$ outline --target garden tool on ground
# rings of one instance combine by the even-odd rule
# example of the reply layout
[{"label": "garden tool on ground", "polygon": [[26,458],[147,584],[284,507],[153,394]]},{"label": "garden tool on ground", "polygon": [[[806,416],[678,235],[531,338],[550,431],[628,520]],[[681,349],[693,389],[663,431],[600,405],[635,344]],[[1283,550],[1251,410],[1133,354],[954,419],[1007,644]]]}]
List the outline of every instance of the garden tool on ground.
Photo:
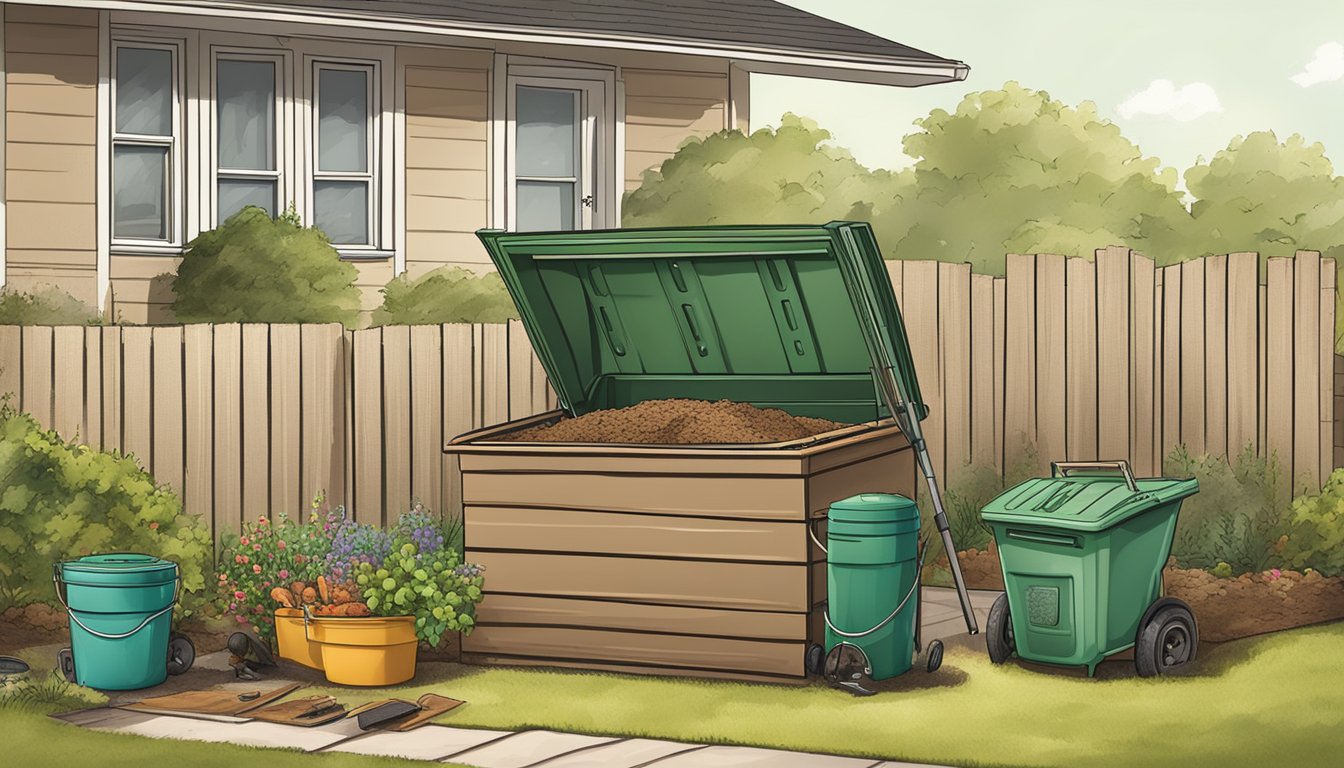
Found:
[{"label": "garden tool on ground", "polygon": [[229,663],[238,678],[246,680],[260,680],[259,667],[276,667],[276,662],[267,644],[250,631],[242,630],[229,635],[227,646],[230,653]]}]

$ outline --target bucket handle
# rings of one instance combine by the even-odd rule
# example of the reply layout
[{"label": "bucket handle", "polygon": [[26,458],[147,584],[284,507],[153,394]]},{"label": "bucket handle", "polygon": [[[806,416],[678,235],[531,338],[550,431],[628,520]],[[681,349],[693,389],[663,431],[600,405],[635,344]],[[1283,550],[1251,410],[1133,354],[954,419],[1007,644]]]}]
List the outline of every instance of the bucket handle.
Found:
[{"label": "bucket handle", "polygon": [[852,639],[865,637],[880,630],[896,618],[920,586],[926,548],[921,544],[915,577],[912,586],[905,596],[891,613],[877,624],[868,630],[860,632],[846,632],[836,627],[832,622],[829,615],[829,605],[823,611],[823,618],[827,627],[833,632],[839,636]]},{"label": "bucket handle", "polygon": [[828,554],[827,546],[817,537],[815,530],[815,525],[821,518],[813,518],[808,520],[806,524],[809,537],[814,544],[821,549],[823,553]]},{"label": "bucket handle", "polygon": [[63,587],[64,583],[61,577],[60,564],[53,564],[53,581],[58,599],[72,621],[86,632],[101,639],[116,640],[127,638],[135,634],[161,616],[172,611],[176,606],[180,595],[182,584],[180,573],[175,580],[175,586],[173,600],[164,608],[147,617],[137,626],[128,632],[117,634],[104,633],[89,627],[80,620],[73,609],[69,607]]},{"label": "bucket handle", "polygon": [[1112,469],[1121,474],[1131,492],[1138,492],[1137,484],[1128,460],[1112,460],[1110,461],[1079,461],[1051,462],[1051,477],[1058,477],[1067,476],[1068,470],[1079,469]]}]

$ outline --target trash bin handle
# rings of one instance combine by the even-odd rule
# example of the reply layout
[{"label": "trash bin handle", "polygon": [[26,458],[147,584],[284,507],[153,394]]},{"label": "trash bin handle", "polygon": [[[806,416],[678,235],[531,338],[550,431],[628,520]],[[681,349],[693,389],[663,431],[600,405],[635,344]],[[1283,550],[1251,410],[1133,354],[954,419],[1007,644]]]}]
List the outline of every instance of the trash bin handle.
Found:
[{"label": "trash bin handle", "polygon": [[52,565],[52,577],[58,599],[72,621],[87,633],[103,639],[115,640],[127,638],[135,634],[155,620],[166,613],[170,612],[175,608],[180,596],[182,581],[180,573],[175,580],[174,596],[172,601],[164,608],[149,616],[133,629],[127,632],[119,634],[109,634],[90,628],[79,619],[74,610],[69,607],[63,587],[64,583],[61,577],[60,563]]},{"label": "trash bin handle", "polygon": [[1137,484],[1130,466],[1127,460],[1113,460],[1111,461],[1076,461],[1052,462],[1051,467],[1052,477],[1067,476],[1068,470],[1085,469],[1110,469],[1118,471],[1122,476],[1131,492],[1138,492]]}]

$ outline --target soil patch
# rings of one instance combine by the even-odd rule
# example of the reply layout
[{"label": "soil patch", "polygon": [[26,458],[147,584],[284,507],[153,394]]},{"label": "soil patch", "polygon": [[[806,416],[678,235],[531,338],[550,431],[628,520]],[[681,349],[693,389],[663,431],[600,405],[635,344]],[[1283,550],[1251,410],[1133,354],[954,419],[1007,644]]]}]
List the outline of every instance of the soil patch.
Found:
[{"label": "soil patch", "polygon": [[[10,653],[30,647],[53,644],[69,645],[68,617],[63,609],[40,603],[11,607],[0,614],[0,653]],[[194,617],[183,622],[177,629],[190,637],[198,655],[221,650],[226,647],[228,633],[227,626],[219,622]]]},{"label": "soil patch", "polygon": [[[1329,621],[1344,619],[1344,577],[1323,577],[1317,572],[1269,571],[1230,578],[1220,578],[1204,570],[1179,568],[1172,559],[1163,573],[1165,594],[1187,602],[1196,615],[1202,640],[1220,642]],[[957,553],[968,589],[1004,590],[1004,586],[996,549],[991,542],[988,551],[968,550]],[[946,571],[946,558],[930,567]]]},{"label": "soil patch", "polygon": [[723,400],[715,402],[686,399],[648,400],[626,408],[595,411],[576,418],[565,418],[551,425],[528,429],[506,436],[501,439],[523,442],[625,443],[667,445],[768,443],[801,439],[849,425],[822,419],[794,416],[782,410],[757,408],[749,404]]}]

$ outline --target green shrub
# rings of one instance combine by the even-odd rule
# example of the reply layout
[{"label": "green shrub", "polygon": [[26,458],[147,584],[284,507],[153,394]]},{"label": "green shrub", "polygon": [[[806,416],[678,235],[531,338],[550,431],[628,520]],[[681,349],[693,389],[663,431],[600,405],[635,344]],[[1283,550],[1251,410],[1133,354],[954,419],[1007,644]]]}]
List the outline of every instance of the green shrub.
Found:
[{"label": "green shrub", "polygon": [[413,280],[404,274],[393,279],[382,289],[383,303],[372,315],[373,325],[405,325],[459,323],[496,323],[518,318],[517,310],[500,277],[494,272],[479,276],[461,267],[442,267]]},{"label": "green shrub", "polygon": [[122,551],[142,552],[178,562],[183,582],[183,607],[190,612],[205,601],[205,575],[213,557],[210,530],[196,515],[184,514],[180,498],[167,486],[159,485],[130,457],[101,452],[84,445],[63,441],[55,431],[42,429],[36,421],[6,405],[0,406],[0,594],[56,603],[51,586],[51,564],[89,554]]},{"label": "green shrub", "polygon": [[1168,455],[1163,474],[1172,477],[1193,477],[1199,480],[1200,492],[1182,503],[1172,553],[1182,567],[1212,569],[1221,565],[1234,573],[1259,572],[1280,562],[1275,547],[1282,530],[1282,520],[1287,501],[1282,490],[1282,474],[1276,459],[1257,456],[1253,447],[1248,446],[1230,463],[1221,456],[1192,456],[1181,446]]},{"label": "green shrub", "polygon": [[215,230],[203,233],[190,242],[172,283],[174,298],[172,309],[179,322],[341,323],[352,326],[357,320],[361,301],[355,266],[343,261],[320,229],[300,227],[292,217],[273,219],[261,209],[249,207],[234,215]]},{"label": "green shrub", "polygon": [[0,291],[0,325],[101,325],[101,318],[96,309],[80,301],[68,293],[54,286],[48,286],[30,293],[7,289]]},{"label": "green shrub", "polygon": [[1287,535],[1282,554],[1286,563],[1294,569],[1312,568],[1327,576],[1344,574],[1344,469],[1336,469],[1330,476],[1319,494],[1302,496],[1294,500],[1287,518]]}]

